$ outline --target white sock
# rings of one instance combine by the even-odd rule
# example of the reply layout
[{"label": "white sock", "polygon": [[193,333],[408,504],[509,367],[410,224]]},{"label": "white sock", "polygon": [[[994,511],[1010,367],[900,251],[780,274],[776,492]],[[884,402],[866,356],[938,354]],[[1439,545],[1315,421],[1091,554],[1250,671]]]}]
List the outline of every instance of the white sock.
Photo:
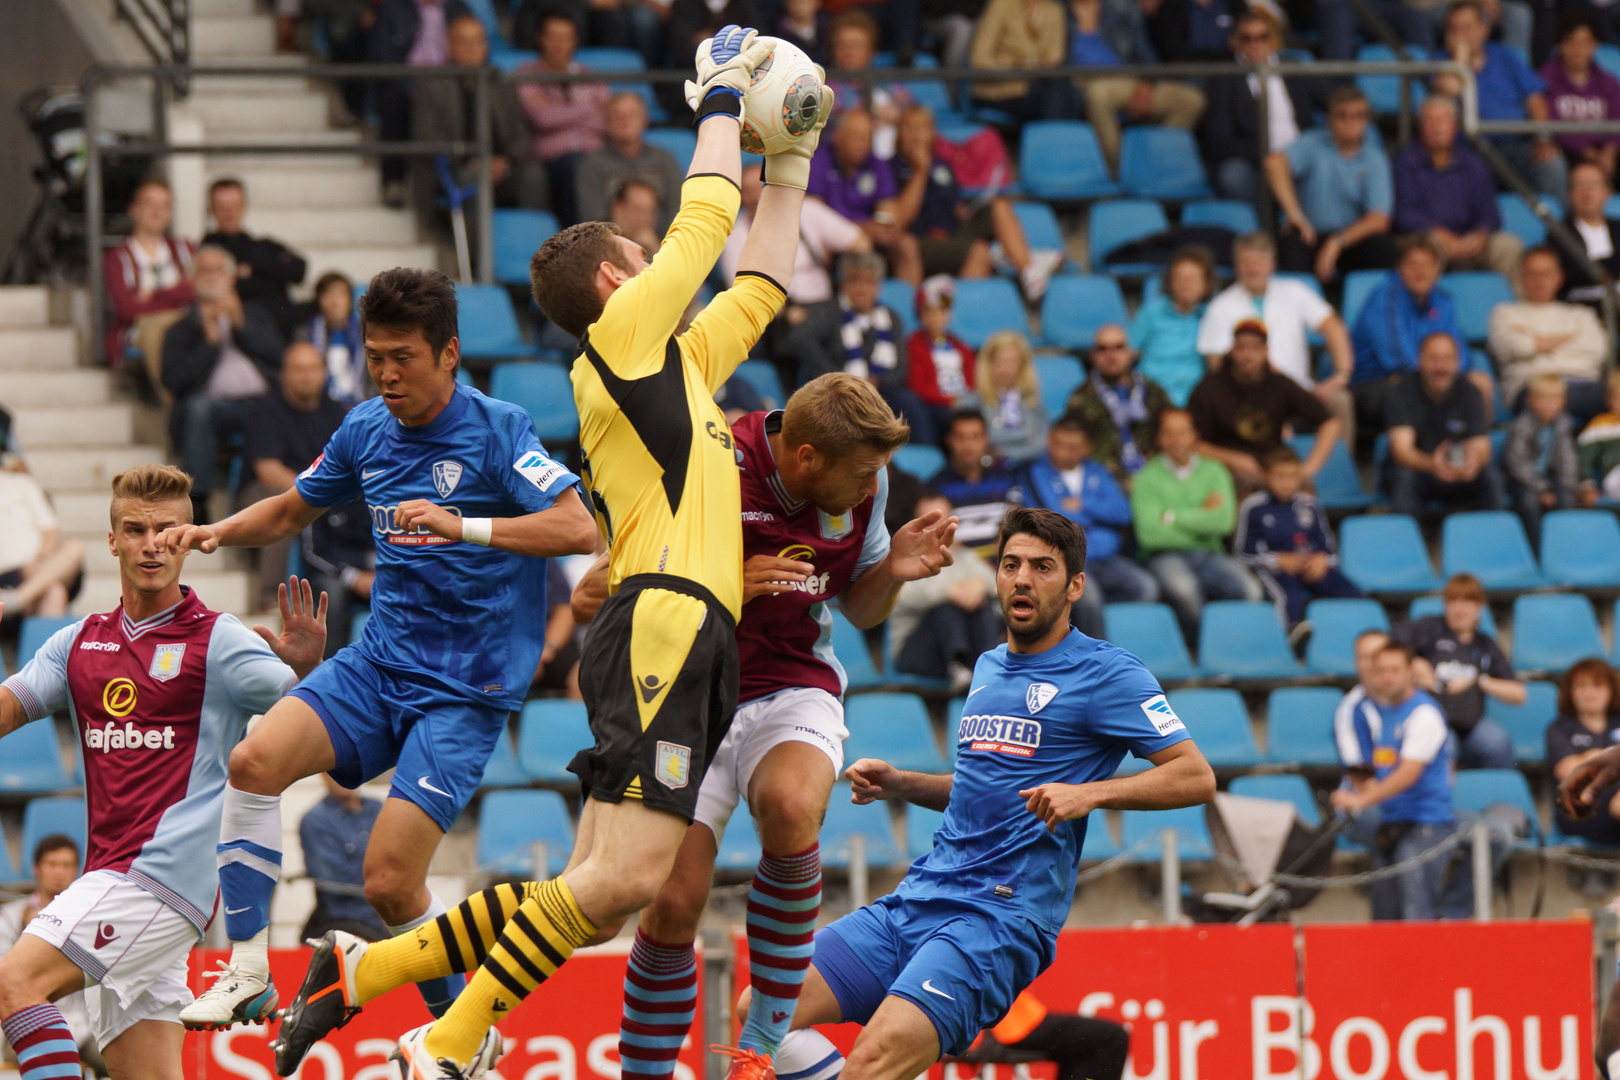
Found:
[{"label": "white sock", "polygon": [[250,939],[232,943],[231,964],[239,969],[250,972],[264,978],[268,978],[269,972],[267,955],[268,939],[268,928],[259,931]]},{"label": "white sock", "polygon": [[[220,836],[216,857],[219,870],[221,898],[227,936],[235,943],[262,942],[270,920],[270,906],[282,864],[281,796],[267,796],[242,791],[227,784],[223,800]],[[259,944],[257,974],[268,974],[263,945]]]},{"label": "white sock", "polygon": [[808,1028],[789,1032],[783,1039],[773,1057],[778,1080],[835,1080],[842,1072],[845,1062],[844,1057],[826,1037],[814,1029]]},{"label": "white sock", "polygon": [[430,900],[428,908],[419,916],[402,924],[396,925],[388,924],[387,929],[392,936],[398,936],[413,930],[419,926],[447,912],[448,908],[444,901],[435,894],[430,894]]}]

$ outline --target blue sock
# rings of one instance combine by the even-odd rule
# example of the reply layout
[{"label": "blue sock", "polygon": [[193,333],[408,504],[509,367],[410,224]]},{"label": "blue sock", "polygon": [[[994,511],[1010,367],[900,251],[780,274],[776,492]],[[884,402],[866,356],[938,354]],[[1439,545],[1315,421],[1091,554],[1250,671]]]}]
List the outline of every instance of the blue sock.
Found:
[{"label": "blue sock", "polygon": [[659,943],[638,928],[627,966],[619,1046],[623,1080],[668,1080],[673,1075],[681,1046],[693,1028],[698,988],[694,945],[670,946]]},{"label": "blue sock", "polygon": [[763,854],[750,890],[746,921],[752,1000],[737,1046],[772,1055],[787,1033],[814,950],[814,937],[821,899],[821,870],[819,844],[803,852],[786,856]]},{"label": "blue sock", "polygon": [[22,1080],[79,1080],[82,1074],[79,1055],[74,1038],[61,1012],[54,1004],[41,1004],[20,1010],[0,1024],[17,1057]]},{"label": "blue sock", "polygon": [[[416,985],[426,1006],[435,1019],[443,1017],[466,984],[466,976],[460,972],[419,982]],[[403,924],[387,926],[389,931],[394,937],[406,933],[448,911],[445,904],[437,895],[431,894],[429,908],[420,916]]]},{"label": "blue sock", "polygon": [[250,942],[269,926],[270,906],[282,863],[280,797],[260,795],[241,791],[228,784],[224,795],[220,837],[216,857],[219,868],[221,903],[224,910],[226,933],[232,942]]}]

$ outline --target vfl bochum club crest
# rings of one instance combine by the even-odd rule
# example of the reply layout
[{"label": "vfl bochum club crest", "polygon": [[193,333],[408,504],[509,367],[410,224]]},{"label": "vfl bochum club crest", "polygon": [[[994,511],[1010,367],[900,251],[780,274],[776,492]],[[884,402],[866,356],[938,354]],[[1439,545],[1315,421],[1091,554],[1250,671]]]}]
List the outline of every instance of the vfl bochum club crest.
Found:
[{"label": "vfl bochum club crest", "polygon": [[460,463],[453,461],[441,461],[433,464],[432,469],[432,477],[435,488],[441,497],[447,497],[455,490],[463,473],[463,467]]},{"label": "vfl bochum club crest", "polygon": [[1038,713],[1058,694],[1058,688],[1051,683],[1037,682],[1029,685],[1026,692],[1026,705],[1031,715]]},{"label": "vfl bochum club crest", "polygon": [[148,675],[160,682],[166,682],[177,676],[180,672],[184,653],[186,648],[186,644],[167,644],[156,646]]}]

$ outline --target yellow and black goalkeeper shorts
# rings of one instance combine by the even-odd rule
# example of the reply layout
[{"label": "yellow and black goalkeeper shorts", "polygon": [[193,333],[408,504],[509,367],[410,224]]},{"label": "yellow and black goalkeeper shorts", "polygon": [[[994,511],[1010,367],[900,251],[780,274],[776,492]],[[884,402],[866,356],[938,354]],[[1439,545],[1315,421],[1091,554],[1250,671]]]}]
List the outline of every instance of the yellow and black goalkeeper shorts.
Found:
[{"label": "yellow and black goalkeeper shorts", "polygon": [[733,720],[738,698],[738,654],[733,617],[706,588],[684,578],[650,572],[626,578],[593,618],[581,655],[580,685],[596,744],[576,755],[568,768],[579,776],[585,796],[609,803],[632,798],[691,822],[699,790],[708,765]]}]

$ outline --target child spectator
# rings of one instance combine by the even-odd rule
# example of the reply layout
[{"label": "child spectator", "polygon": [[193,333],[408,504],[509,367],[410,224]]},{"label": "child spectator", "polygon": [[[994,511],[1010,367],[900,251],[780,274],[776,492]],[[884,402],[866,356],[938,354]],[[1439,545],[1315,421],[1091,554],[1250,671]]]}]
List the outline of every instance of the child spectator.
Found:
[{"label": "child spectator", "polygon": [[1358,598],[1364,595],[1338,568],[1337,548],[1324,511],[1315,497],[1302,490],[1305,478],[1299,455],[1291,446],[1280,446],[1264,455],[1264,489],[1246,498],[1239,508],[1234,550],[1277,601],[1291,628],[1301,625],[1308,600],[1320,597]]},{"label": "child spectator", "polygon": [[1014,478],[1005,463],[992,453],[985,418],[975,407],[955,410],[944,426],[942,440],[947,463],[928,480],[928,488],[949,500],[959,521],[956,535],[959,542],[985,556],[994,555],[1000,524],[1007,511],[1007,497]]},{"label": "child spectator", "polygon": [[1073,612],[1074,623],[1083,633],[1096,638],[1104,637],[1103,603],[1124,601],[1156,602],[1160,593],[1155,579],[1124,553],[1132,521],[1131,504],[1107,468],[1089,459],[1093,440],[1081,417],[1067,413],[1053,423],[1047,441],[1045,454],[1022,471],[1008,501],[1057,511],[1083,528],[1087,540],[1086,587]]},{"label": "child spectator", "polygon": [[314,291],[314,314],[306,329],[307,340],[325,357],[328,371],[327,391],[332,398],[346,406],[354,406],[377,392],[367,370],[358,317],[354,309],[352,284],[341,272],[327,272],[317,280]]},{"label": "child spectator", "polygon": [[[954,561],[932,577],[902,584],[888,624],[891,657],[895,670],[927,678],[949,678],[953,695],[965,692],[969,687],[974,664],[981,653],[995,646],[1001,636],[1002,626],[995,597],[996,581],[994,568],[959,539],[953,547]],[[915,513],[920,516],[937,509],[951,514],[953,505],[945,496],[930,493],[917,500]]]},{"label": "child spectator", "polygon": [[1544,511],[1573,506],[1578,482],[1578,460],[1569,416],[1565,410],[1567,391],[1562,377],[1551,373],[1534,376],[1529,383],[1527,407],[1511,423],[1503,454],[1504,467],[1516,508],[1533,543],[1538,542],[1541,516]]},{"label": "child spectator", "polygon": [[1021,333],[1009,330],[991,334],[978,355],[974,383],[982,401],[992,449],[1013,464],[1028,463],[1040,454],[1045,440],[1047,422],[1030,344]]},{"label": "child spectator", "polygon": [[938,430],[958,403],[970,404],[976,372],[975,351],[965,342],[948,330],[954,304],[955,282],[949,276],[939,275],[925,280],[917,295],[917,314],[921,325],[910,334],[907,345],[910,387],[923,406],[918,413],[932,421],[926,426],[912,423],[912,441],[933,446],[937,442]]},{"label": "child spectator", "polygon": [[1197,347],[1197,331],[1216,281],[1213,256],[1203,247],[1187,247],[1175,253],[1164,273],[1161,292],[1142,305],[1130,323],[1130,340],[1139,354],[1139,372],[1164,388],[1174,406],[1184,408],[1192,389],[1205,374],[1206,364]]},{"label": "child spectator", "polygon": [[[1620,742],[1620,675],[1603,659],[1592,657],[1576,662],[1563,677],[1558,696],[1558,714],[1546,728],[1546,759],[1555,785],[1585,761]],[[1571,819],[1554,804],[1556,827],[1565,835],[1578,836],[1604,847],[1620,846],[1620,788],[1611,788],[1596,797],[1591,815],[1581,819]]]},{"label": "child spectator", "polygon": [[1579,500],[1582,506],[1591,507],[1601,498],[1620,502],[1620,372],[1612,372],[1607,379],[1609,410],[1596,417],[1582,430],[1578,443]]}]

